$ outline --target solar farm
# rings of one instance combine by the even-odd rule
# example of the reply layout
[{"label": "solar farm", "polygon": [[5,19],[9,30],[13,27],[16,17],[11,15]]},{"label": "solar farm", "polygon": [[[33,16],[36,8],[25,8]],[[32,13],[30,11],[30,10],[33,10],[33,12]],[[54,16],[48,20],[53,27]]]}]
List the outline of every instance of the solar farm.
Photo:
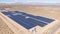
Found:
[{"label": "solar farm", "polygon": [[17,11],[12,11],[14,12],[1,12],[13,20],[20,24],[27,29],[33,28],[34,27],[38,25],[42,27],[43,27],[54,21],[53,19],[46,18],[44,17],[31,15],[26,13]]},{"label": "solar farm", "polygon": [[[25,6],[25,9],[24,6],[21,6],[21,7],[17,7],[19,9],[17,10],[16,8],[14,9],[14,8],[11,8],[11,9],[10,8],[7,8],[7,10],[4,9],[4,10],[2,9],[1,10],[3,10],[3,11],[0,12],[0,22],[2,23],[0,24],[0,29],[1,31],[0,31],[1,34],[60,34],[60,21],[59,21],[60,19],[59,19],[60,18],[59,15],[60,15],[60,12],[56,12],[60,10],[53,9],[53,10],[48,8],[48,9],[45,8],[45,9],[44,9],[40,7],[39,8],[35,6],[35,7],[32,6],[34,8],[31,8],[31,6],[29,7],[28,6]],[[55,10],[54,12],[53,10]],[[50,12],[50,11],[52,11]],[[26,8],[27,7],[27,8]],[[40,9],[41,9],[41,10]],[[43,9],[43,10],[42,10]],[[22,11],[21,10],[22,10]],[[49,10],[49,11],[48,11]],[[5,31],[5,32],[4,31]],[[3,33],[4,32],[4,33]]]}]

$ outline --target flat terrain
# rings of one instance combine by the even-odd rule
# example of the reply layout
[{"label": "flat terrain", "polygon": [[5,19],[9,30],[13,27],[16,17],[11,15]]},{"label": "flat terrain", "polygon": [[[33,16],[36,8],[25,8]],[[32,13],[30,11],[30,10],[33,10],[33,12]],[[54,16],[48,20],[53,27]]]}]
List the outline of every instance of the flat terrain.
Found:
[{"label": "flat terrain", "polygon": [[[20,5],[22,6],[16,6],[8,8],[6,8],[7,11],[12,10],[18,10],[31,14],[38,16],[41,16],[54,19],[60,20],[60,8],[53,7],[49,7],[37,6],[31,6],[27,5],[29,6],[25,5],[26,6]],[[59,32],[60,34],[60,29]],[[60,28],[60,27],[59,26],[59,28]],[[55,33],[54,32],[54,34],[55,34]]]}]

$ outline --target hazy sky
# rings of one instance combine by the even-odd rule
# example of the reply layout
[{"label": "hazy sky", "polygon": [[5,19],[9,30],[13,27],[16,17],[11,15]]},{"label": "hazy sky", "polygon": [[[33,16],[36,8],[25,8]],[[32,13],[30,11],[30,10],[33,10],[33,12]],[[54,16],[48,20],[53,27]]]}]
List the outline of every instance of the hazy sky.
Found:
[{"label": "hazy sky", "polygon": [[46,3],[60,3],[60,0],[0,0],[0,3],[10,3],[21,2],[25,3],[34,2]]}]

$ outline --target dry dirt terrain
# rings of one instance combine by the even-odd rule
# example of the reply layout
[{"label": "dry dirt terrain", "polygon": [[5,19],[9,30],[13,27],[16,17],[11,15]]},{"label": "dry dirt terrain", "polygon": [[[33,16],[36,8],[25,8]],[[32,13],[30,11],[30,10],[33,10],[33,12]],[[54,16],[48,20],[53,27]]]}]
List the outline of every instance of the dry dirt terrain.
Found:
[{"label": "dry dirt terrain", "polygon": [[[43,7],[43,6],[26,6],[27,5],[23,6],[22,4],[21,6],[15,6],[10,8],[5,8],[6,9],[6,11],[9,11],[9,10],[19,10],[30,14],[32,14],[37,16],[43,16],[43,17],[52,18],[52,19],[60,20],[60,8],[56,8],[56,7]],[[57,29],[57,31],[54,34],[60,34],[60,26],[59,29]],[[0,20],[0,23],[3,23],[3,22],[1,22],[1,20]],[[5,28],[10,29],[8,27]],[[2,25],[0,24],[0,25]],[[1,27],[1,26],[0,26]],[[1,32],[1,31],[0,31]],[[58,33],[57,32],[58,32]],[[12,33],[11,34],[12,34]]]}]

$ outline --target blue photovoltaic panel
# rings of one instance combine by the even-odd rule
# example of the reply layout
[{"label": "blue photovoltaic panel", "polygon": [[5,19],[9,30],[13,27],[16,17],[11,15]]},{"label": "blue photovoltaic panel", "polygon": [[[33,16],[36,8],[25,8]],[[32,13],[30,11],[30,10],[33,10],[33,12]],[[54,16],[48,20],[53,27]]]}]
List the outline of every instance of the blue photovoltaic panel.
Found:
[{"label": "blue photovoltaic panel", "polygon": [[22,12],[15,11],[18,13],[22,13],[24,15],[32,17],[46,22],[49,23],[50,23],[55,20],[51,19],[39,16],[36,16],[29,14]]},{"label": "blue photovoltaic panel", "polygon": [[22,12],[16,11],[12,11],[14,12],[11,11],[9,12],[2,12],[2,13],[10,18],[21,25],[27,29],[33,28],[34,27],[38,25],[42,27],[43,27],[49,23],[50,23],[55,20],[51,19],[39,16],[36,16]]},{"label": "blue photovoltaic panel", "polygon": [[[27,18],[26,20],[24,16],[16,15],[17,16],[12,15],[12,17],[9,17],[12,19],[23,26],[28,29],[33,27],[37,25],[33,23],[32,22],[28,22]],[[31,25],[31,26],[30,27],[30,25]]]}]

